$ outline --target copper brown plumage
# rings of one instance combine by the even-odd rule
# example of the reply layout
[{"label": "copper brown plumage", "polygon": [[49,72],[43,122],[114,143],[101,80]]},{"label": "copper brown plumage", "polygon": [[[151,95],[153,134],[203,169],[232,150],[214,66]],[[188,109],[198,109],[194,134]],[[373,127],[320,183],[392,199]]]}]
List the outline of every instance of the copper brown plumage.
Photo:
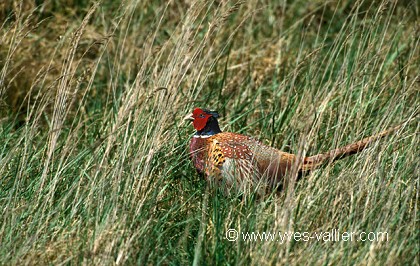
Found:
[{"label": "copper brown plumage", "polygon": [[190,143],[190,155],[194,165],[197,170],[205,175],[208,181],[212,184],[216,184],[220,187],[228,194],[234,191],[237,193],[246,193],[254,191],[263,192],[269,191],[281,185],[285,176],[295,168],[298,173],[316,168],[326,162],[342,158],[360,151],[376,140],[385,136],[393,131],[397,130],[400,126],[387,130],[375,135],[349,145],[320,154],[302,158],[298,163],[296,155],[280,151],[272,147],[266,145],[257,140],[247,136],[239,134],[227,132],[221,132],[217,119],[219,115],[217,112],[195,108],[190,118],[193,122],[196,133],[193,137]]}]

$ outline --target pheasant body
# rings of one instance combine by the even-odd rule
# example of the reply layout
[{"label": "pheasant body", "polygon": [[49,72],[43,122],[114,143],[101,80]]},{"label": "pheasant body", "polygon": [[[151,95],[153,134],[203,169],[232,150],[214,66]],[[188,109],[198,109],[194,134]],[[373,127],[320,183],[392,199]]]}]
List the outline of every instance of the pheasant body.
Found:
[{"label": "pheasant body", "polygon": [[299,163],[296,155],[280,151],[272,147],[268,146],[253,138],[239,134],[227,132],[221,132],[217,119],[219,115],[215,112],[196,108],[191,117],[195,129],[197,130],[190,143],[190,155],[195,167],[199,172],[204,174],[207,180],[212,184],[217,185],[223,189],[225,193],[230,194],[234,191],[241,193],[246,193],[254,191],[265,192],[281,185],[286,174],[291,171],[295,167],[297,172],[301,172],[313,169],[321,165],[327,161],[338,159],[358,152],[362,150],[375,140],[382,137],[399,128],[398,127],[382,132],[377,135],[363,139],[355,143],[325,153],[303,158]]},{"label": "pheasant body", "polygon": [[[190,154],[195,167],[199,172],[204,174],[211,183],[216,182],[224,188],[228,190],[234,189],[239,187],[240,191],[255,189],[256,186],[273,187],[283,180],[281,179],[291,168],[295,159],[295,155],[279,151],[252,138],[244,135],[227,132],[223,132],[208,137],[194,136],[191,141],[190,146]],[[265,179],[263,177],[270,177]]]}]

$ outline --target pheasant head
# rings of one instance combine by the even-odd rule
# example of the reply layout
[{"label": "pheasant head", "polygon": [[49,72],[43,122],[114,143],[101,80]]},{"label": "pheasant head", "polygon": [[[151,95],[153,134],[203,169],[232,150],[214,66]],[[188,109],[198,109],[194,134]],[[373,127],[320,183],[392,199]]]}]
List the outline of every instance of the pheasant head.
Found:
[{"label": "pheasant head", "polygon": [[193,121],[193,125],[196,131],[196,135],[201,136],[211,136],[217,134],[221,132],[217,118],[219,117],[219,114],[215,111],[211,111],[204,109],[199,108],[195,108],[192,114],[188,118]]}]

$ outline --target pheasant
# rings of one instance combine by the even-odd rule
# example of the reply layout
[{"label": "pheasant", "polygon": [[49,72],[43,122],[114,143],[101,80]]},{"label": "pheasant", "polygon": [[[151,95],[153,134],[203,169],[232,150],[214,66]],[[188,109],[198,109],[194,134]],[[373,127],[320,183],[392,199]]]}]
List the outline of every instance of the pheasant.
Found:
[{"label": "pheasant", "polygon": [[185,118],[192,121],[196,132],[190,142],[190,156],[195,167],[199,172],[204,174],[206,178],[211,184],[219,186],[226,194],[230,194],[234,191],[239,194],[244,194],[255,191],[259,194],[281,187],[284,177],[293,170],[300,174],[306,171],[311,170],[327,162],[342,158],[360,151],[376,140],[385,136],[401,127],[401,125],[349,145],[320,154],[303,158],[298,162],[298,156],[290,153],[284,152],[263,144],[255,139],[244,135],[221,131],[217,119],[220,115],[215,111],[195,108],[192,114]]}]

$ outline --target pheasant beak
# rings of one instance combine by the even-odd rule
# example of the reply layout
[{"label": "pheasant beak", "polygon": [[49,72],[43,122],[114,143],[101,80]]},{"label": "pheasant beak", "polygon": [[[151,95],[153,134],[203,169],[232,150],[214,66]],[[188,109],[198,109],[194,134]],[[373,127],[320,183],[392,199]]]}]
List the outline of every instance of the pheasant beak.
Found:
[{"label": "pheasant beak", "polygon": [[186,115],[183,119],[183,121],[193,121],[194,120],[193,115],[194,114],[190,114]]}]

